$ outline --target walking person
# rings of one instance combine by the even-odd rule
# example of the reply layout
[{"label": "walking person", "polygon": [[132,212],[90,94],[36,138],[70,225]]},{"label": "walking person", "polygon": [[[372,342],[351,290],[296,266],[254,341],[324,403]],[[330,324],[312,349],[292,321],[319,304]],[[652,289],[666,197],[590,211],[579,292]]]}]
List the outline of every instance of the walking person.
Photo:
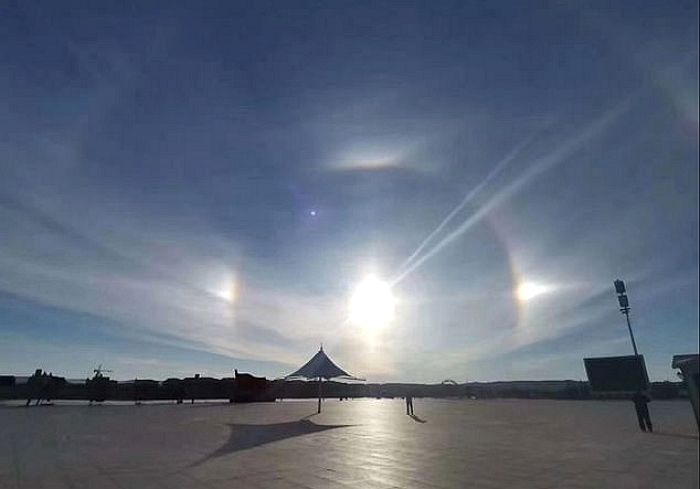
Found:
[{"label": "walking person", "polygon": [[407,393],[406,398],[406,414],[409,415],[413,415],[413,398],[412,393]]},{"label": "walking person", "polygon": [[653,433],[653,429],[648,408],[648,403],[650,402],[650,398],[644,393],[638,390],[631,399],[634,403],[640,429],[645,432],[648,431]]}]

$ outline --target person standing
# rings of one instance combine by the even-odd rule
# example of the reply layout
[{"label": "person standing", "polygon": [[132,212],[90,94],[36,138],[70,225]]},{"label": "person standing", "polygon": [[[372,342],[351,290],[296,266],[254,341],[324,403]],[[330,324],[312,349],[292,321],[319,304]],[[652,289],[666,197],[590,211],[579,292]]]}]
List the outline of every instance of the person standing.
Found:
[{"label": "person standing", "polygon": [[412,393],[408,392],[406,396],[406,414],[409,415],[413,415],[413,398]]},{"label": "person standing", "polygon": [[648,403],[650,402],[650,398],[644,393],[638,390],[631,399],[634,403],[640,429],[645,432],[648,431],[653,433],[653,429],[648,408]]}]

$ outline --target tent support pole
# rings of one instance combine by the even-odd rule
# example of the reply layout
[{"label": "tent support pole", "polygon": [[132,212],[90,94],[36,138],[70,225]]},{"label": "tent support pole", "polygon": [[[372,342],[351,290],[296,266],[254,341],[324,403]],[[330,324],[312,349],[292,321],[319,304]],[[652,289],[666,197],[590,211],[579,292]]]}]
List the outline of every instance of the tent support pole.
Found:
[{"label": "tent support pole", "polygon": [[321,414],[321,408],[322,390],[322,386],[323,378],[321,377],[319,377],[319,382],[318,401],[318,408],[317,413]]}]

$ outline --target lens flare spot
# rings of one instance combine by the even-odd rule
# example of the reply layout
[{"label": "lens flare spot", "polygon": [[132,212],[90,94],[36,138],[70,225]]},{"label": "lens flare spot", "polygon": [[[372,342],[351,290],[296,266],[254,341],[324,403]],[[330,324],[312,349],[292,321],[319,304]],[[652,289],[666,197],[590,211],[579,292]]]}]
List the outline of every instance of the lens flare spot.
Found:
[{"label": "lens flare spot", "polygon": [[519,301],[524,302],[530,301],[536,297],[546,293],[550,291],[550,287],[540,284],[532,282],[523,282],[517,287],[516,292],[516,296]]},{"label": "lens flare spot", "polygon": [[221,299],[228,302],[232,303],[236,301],[237,295],[237,287],[235,282],[233,280],[225,284],[220,288],[215,291],[215,295]]}]

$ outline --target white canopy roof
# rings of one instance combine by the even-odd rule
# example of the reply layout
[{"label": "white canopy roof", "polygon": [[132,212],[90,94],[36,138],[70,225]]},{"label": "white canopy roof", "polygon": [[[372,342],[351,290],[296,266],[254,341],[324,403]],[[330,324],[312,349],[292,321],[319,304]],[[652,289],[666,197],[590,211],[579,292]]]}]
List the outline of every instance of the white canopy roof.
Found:
[{"label": "white canopy roof", "polygon": [[322,347],[309,361],[296,371],[286,377],[287,379],[297,377],[311,379],[322,378],[327,380],[334,378],[344,378],[348,380],[363,380],[352,376],[335,364],[325,353]]}]

